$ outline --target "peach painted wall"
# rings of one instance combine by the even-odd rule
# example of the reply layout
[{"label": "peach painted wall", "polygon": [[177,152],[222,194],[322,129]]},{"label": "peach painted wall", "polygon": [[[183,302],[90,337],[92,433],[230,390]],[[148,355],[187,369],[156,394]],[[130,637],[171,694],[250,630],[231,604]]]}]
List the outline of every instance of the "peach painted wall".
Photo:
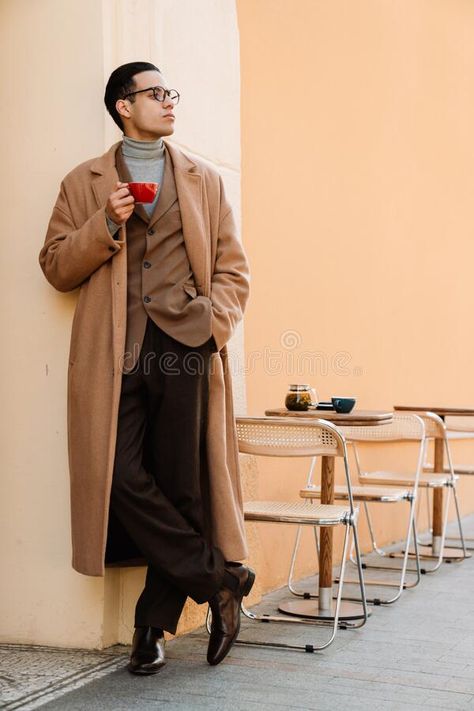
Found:
[{"label": "peach painted wall", "polygon": [[[451,403],[468,406],[474,404],[472,309],[474,148],[474,4],[465,0],[357,0],[237,0],[241,48],[242,114],[242,233],[252,266],[252,295],[245,322],[248,413],[263,414],[265,407],[282,405],[288,382],[311,382],[323,400],[335,394],[356,395],[360,408],[390,408],[397,403]],[[260,466],[260,494],[282,497],[294,495],[305,474],[301,463],[290,471],[282,461],[276,467]],[[260,536],[267,563],[266,573],[273,582],[282,582],[287,565],[282,551],[288,552],[287,531],[267,528]],[[377,529],[382,540],[397,539],[403,532],[397,511],[384,509],[377,519]],[[474,482],[462,482],[463,511],[474,511]],[[473,459],[472,443],[456,447],[459,458]],[[299,571],[311,569],[308,557]]]}]

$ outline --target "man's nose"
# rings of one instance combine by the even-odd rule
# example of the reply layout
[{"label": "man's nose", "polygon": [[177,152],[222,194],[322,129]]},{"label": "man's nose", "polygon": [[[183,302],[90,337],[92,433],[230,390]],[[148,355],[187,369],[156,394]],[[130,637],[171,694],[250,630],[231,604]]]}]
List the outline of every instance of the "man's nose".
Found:
[{"label": "man's nose", "polygon": [[171,108],[174,106],[173,102],[170,98],[168,94],[165,94],[165,97],[163,101],[163,106],[167,108]]}]

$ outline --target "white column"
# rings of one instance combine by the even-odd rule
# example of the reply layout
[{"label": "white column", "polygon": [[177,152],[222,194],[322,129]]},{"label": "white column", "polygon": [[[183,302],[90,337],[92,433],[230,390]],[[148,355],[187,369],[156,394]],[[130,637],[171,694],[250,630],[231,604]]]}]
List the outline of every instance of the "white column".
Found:
[{"label": "white column", "polygon": [[[115,67],[130,61],[150,61],[161,70],[170,86],[180,91],[181,99],[176,111],[176,129],[172,139],[177,145],[211,162],[221,173],[240,226],[240,89],[239,42],[235,0],[110,0],[103,0],[104,46],[104,82]],[[144,569],[122,569],[120,576],[120,594],[119,641],[128,643],[133,629],[133,609],[143,583]],[[231,361],[234,373],[234,396],[236,412],[245,412],[245,387],[242,369],[237,366],[243,363],[243,328],[240,326],[230,344]],[[191,604],[185,611],[181,629],[188,629],[202,619],[202,610]],[[105,127],[106,144],[110,144],[121,136],[111,119],[107,117]]]}]

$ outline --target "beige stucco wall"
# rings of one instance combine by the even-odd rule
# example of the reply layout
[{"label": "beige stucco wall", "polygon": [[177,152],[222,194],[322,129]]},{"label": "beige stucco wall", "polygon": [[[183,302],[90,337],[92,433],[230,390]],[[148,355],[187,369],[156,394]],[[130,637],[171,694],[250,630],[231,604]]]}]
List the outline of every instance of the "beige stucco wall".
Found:
[{"label": "beige stucco wall", "polygon": [[80,2],[14,0],[0,3],[0,63],[4,67],[3,90],[9,109],[3,117],[2,138],[3,166],[0,191],[6,202],[3,212],[1,271],[3,306],[1,311],[3,339],[2,358],[2,383],[4,407],[2,417],[2,493],[0,497],[2,535],[1,640],[90,647],[99,644],[102,626],[104,581],[78,575],[70,568],[69,509],[66,439],[66,368],[70,326],[75,298],[73,294],[59,297],[43,279],[36,260],[61,177],[77,163],[103,151],[103,124],[101,120],[102,71],[101,8],[94,0]]},{"label": "beige stucco wall", "polygon": [[[282,405],[288,382],[311,382],[323,400],[337,394],[355,395],[361,408],[389,408],[398,403],[444,403],[470,406],[474,403],[472,308],[474,145],[474,42],[474,3],[463,0],[357,0],[238,0],[242,88],[242,214],[244,239],[251,261],[253,289],[245,323],[248,404],[250,414],[262,414],[266,407]],[[293,497],[304,480],[304,466],[260,464],[259,496]],[[290,542],[286,529],[261,526],[267,584],[284,581]],[[400,510],[384,508],[375,522],[381,540],[397,539],[402,533]],[[474,510],[474,481],[462,481],[461,492],[464,512]],[[455,447],[464,461],[473,461],[472,444]],[[304,569],[310,570],[309,547]]]},{"label": "beige stucco wall", "polygon": [[[66,431],[66,372],[70,327],[77,294],[58,294],[46,283],[36,260],[61,178],[78,163],[101,153],[120,137],[103,106],[103,87],[112,69],[121,63],[139,58],[155,62],[181,94],[175,142],[211,161],[221,172],[238,217],[240,209],[239,54],[235,3],[231,0],[182,0],[179,4],[170,0],[40,0],[4,0],[0,5],[0,61],[4,68],[3,97],[9,109],[4,115],[2,154],[4,159],[0,191],[4,198],[1,273],[4,299],[1,313],[4,344],[2,351],[2,380],[4,408],[2,423],[2,492],[0,498],[2,535],[0,635],[2,641],[96,648],[119,641],[129,643],[133,626],[133,606],[143,583],[144,569],[108,571],[105,579],[93,579],[75,573],[70,567],[69,501]],[[245,409],[244,377],[236,378],[236,409]],[[234,354],[242,350],[242,328],[231,343]],[[195,623],[197,612],[190,610],[183,620],[184,627]]]}]

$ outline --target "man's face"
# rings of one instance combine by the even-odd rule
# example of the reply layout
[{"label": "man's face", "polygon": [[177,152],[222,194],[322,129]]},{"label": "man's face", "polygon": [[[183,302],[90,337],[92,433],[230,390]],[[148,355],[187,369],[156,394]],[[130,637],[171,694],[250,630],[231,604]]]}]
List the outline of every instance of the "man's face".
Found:
[{"label": "man's face", "polygon": [[[122,118],[125,135],[138,140],[155,140],[160,137],[172,135],[174,128],[174,120],[175,107],[167,94],[162,102],[155,99],[152,91],[146,91],[134,95],[133,100],[127,99],[117,101],[116,107]],[[160,73],[154,70],[140,72],[134,76],[135,87],[134,92],[158,86],[168,88],[164,78]]]}]

